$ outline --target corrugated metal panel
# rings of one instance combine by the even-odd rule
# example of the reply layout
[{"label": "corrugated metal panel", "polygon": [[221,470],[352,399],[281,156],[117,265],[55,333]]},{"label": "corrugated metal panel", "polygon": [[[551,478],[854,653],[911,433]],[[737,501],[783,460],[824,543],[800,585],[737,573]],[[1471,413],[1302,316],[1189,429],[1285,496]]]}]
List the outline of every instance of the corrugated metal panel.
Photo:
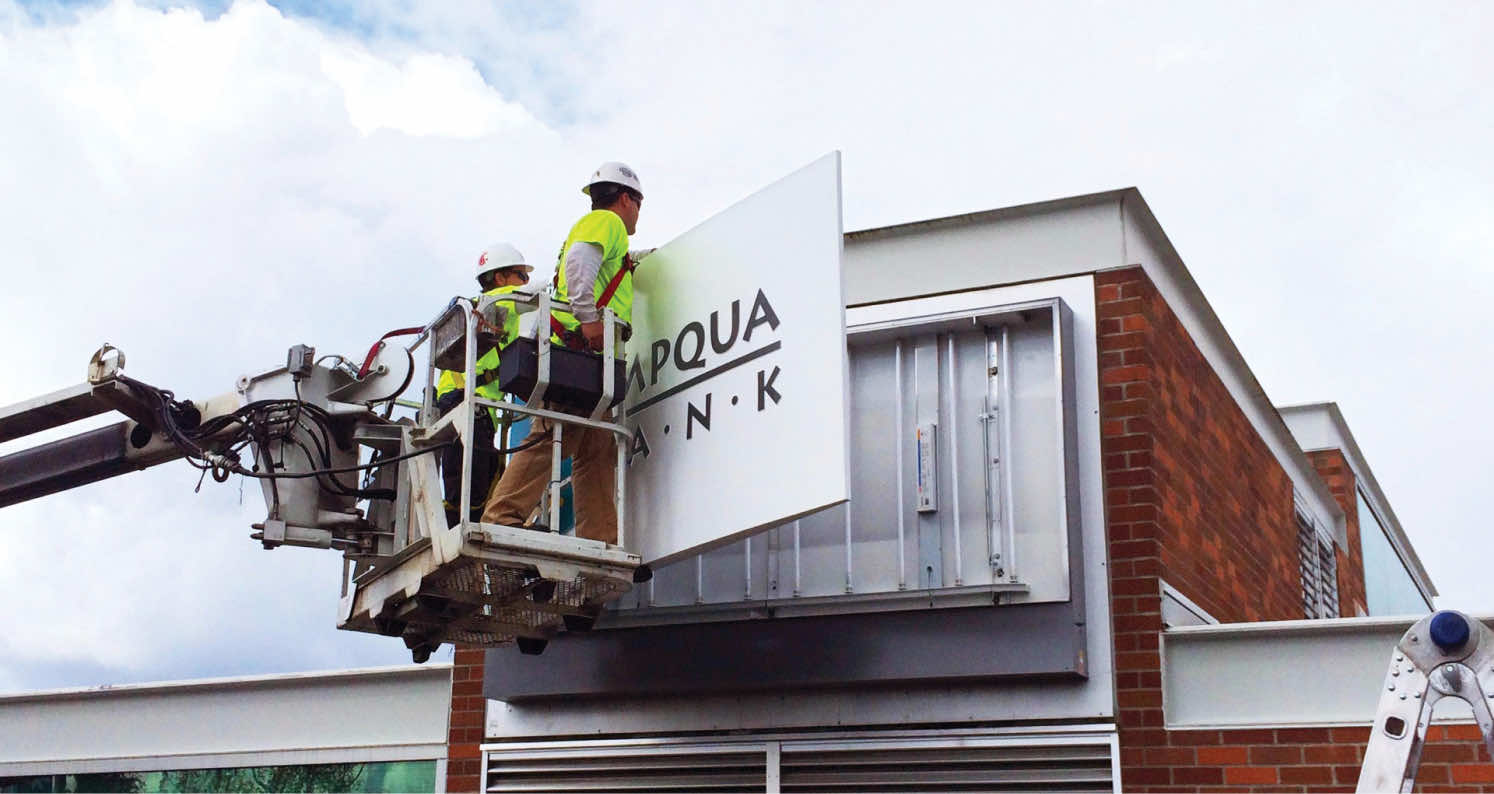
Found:
[{"label": "corrugated metal panel", "polygon": [[841,738],[829,740],[756,739],[701,745],[664,738],[629,742],[569,743],[562,745],[506,746],[489,754],[486,777],[489,792],[620,791],[715,791],[822,792],[1115,791],[1115,734],[1107,730],[1086,734],[1050,735],[973,735],[967,732],[882,738]]}]

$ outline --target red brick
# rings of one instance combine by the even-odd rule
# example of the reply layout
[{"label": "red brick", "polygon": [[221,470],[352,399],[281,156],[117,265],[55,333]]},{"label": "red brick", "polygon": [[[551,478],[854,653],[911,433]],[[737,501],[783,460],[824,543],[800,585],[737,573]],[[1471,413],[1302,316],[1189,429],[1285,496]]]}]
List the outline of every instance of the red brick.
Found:
[{"label": "red brick", "polygon": [[1100,375],[1100,383],[1110,385],[1142,380],[1148,378],[1151,372],[1150,367],[1142,365],[1116,367],[1103,370]]},{"label": "red brick", "polygon": [[450,717],[450,723],[452,727],[480,727],[484,725],[485,721],[485,716],[482,712],[474,711],[463,711],[459,712],[453,711]]},{"label": "red brick", "polygon": [[1289,766],[1279,768],[1280,782],[1286,784],[1331,784],[1333,780],[1332,768],[1328,766]]},{"label": "red brick", "polygon": [[[1152,445],[1151,435],[1137,434],[1102,439],[1102,449],[1108,453],[1150,449]],[[1107,487],[1126,486],[1138,486],[1151,485],[1153,481],[1151,472],[1145,469],[1129,470],[1108,473],[1106,479]]]},{"label": "red brick", "polygon": [[1243,764],[1248,763],[1248,748],[1241,746],[1227,746],[1225,747],[1201,747],[1197,749],[1198,763],[1220,765]]},{"label": "red brick", "polygon": [[467,681],[453,682],[452,691],[453,696],[481,696],[483,681],[477,680],[475,681]]},{"label": "red brick", "polygon": [[[1141,595],[1158,592],[1160,587],[1155,577],[1140,577],[1139,578],[1121,579],[1112,582],[1112,592],[1123,595]],[[1129,541],[1113,545],[1112,552],[1115,556],[1152,556],[1146,553],[1156,545],[1150,541]],[[1120,546],[1120,551],[1116,550],[1113,546]]]},{"label": "red brick", "polygon": [[1117,284],[1118,285],[1136,282],[1138,276],[1141,272],[1139,268],[1131,267],[1100,271],[1094,273],[1094,280],[1097,285]]},{"label": "red brick", "polygon": [[1270,744],[1275,742],[1275,731],[1271,729],[1241,729],[1223,731],[1224,742],[1244,745],[1257,744]]},{"label": "red brick", "polygon": [[1369,727],[1342,727],[1330,729],[1330,737],[1333,742],[1338,743],[1367,744],[1370,731]]},{"label": "red brick", "polygon": [[1104,303],[1121,300],[1121,288],[1119,284],[1097,284],[1096,289],[1096,303]]},{"label": "red brick", "polygon": [[1417,780],[1418,784],[1445,784],[1451,782],[1451,767],[1446,764],[1423,764],[1418,771]]},{"label": "red brick", "polygon": [[1169,733],[1170,742],[1174,745],[1217,745],[1221,743],[1219,731],[1174,731]]},{"label": "red brick", "polygon": [[1100,308],[1100,315],[1108,317],[1121,317],[1138,314],[1143,310],[1143,302],[1139,299],[1122,299],[1110,302]]},{"label": "red brick", "polygon": [[1277,742],[1302,744],[1315,743],[1326,743],[1332,740],[1329,728],[1310,728],[1298,729],[1277,729]]},{"label": "red brick", "polygon": [[1146,708],[1126,709],[1119,710],[1119,721],[1121,725],[1128,727],[1160,727],[1164,722],[1161,708]]},{"label": "red brick", "polygon": [[1195,761],[1195,749],[1190,747],[1147,747],[1144,754],[1145,764],[1149,766],[1172,766],[1193,765]]},{"label": "red brick", "polygon": [[1224,783],[1224,770],[1220,768],[1200,766],[1196,767],[1175,767],[1172,771],[1173,782],[1185,784],[1204,785],[1219,785]]},{"label": "red brick", "polygon": [[1335,781],[1341,784],[1357,784],[1361,769],[1359,765],[1351,766],[1338,766],[1334,767]]},{"label": "red brick", "polygon": [[1478,754],[1472,744],[1444,743],[1426,744],[1421,755],[1423,763],[1443,763],[1470,762],[1476,760]]},{"label": "red brick", "polygon": [[1168,742],[1168,732],[1160,729],[1124,728],[1120,731],[1121,746],[1142,747],[1156,747],[1165,746]]},{"label": "red brick", "polygon": [[1444,738],[1452,740],[1477,741],[1481,741],[1482,737],[1481,733],[1477,725],[1471,724],[1454,724],[1444,726],[1443,734]]},{"label": "red brick", "polygon": [[1300,747],[1282,746],[1255,746],[1250,749],[1250,763],[1257,765],[1274,765],[1297,764],[1302,763],[1302,751]]},{"label": "red brick", "polygon": [[1113,622],[1116,633],[1151,631],[1156,632],[1161,630],[1161,623],[1157,615],[1151,615],[1117,614]]},{"label": "red brick", "polygon": [[478,745],[449,745],[447,754],[449,759],[472,758],[481,758],[481,752]]},{"label": "red brick", "polygon": [[1228,785],[1271,784],[1278,783],[1277,769],[1268,767],[1227,767],[1223,769],[1224,783]]},{"label": "red brick", "polygon": [[1161,691],[1150,689],[1142,690],[1125,690],[1117,693],[1117,702],[1122,708],[1149,707],[1161,708],[1162,704],[1162,696]]},{"label": "red brick", "polygon": [[1316,745],[1303,748],[1304,761],[1309,764],[1345,764],[1360,763],[1359,750],[1353,745]]},{"label": "red brick", "polygon": [[452,698],[451,705],[452,711],[483,711],[486,707],[486,700],[479,696],[460,696]]},{"label": "red brick", "polygon": [[1122,773],[1122,782],[1126,790],[1135,790],[1136,785],[1148,785],[1167,784],[1171,782],[1171,769],[1166,767],[1138,767],[1140,768],[1125,769]]},{"label": "red brick", "polygon": [[1451,779],[1453,783],[1494,783],[1494,766],[1486,764],[1453,764],[1451,768]]}]

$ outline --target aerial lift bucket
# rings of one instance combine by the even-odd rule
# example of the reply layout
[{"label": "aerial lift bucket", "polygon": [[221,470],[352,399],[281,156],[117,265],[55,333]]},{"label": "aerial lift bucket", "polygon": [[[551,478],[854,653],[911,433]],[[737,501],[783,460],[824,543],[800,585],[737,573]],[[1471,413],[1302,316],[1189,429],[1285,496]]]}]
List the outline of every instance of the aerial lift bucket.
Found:
[{"label": "aerial lift bucket", "polygon": [[[429,454],[404,458],[391,476],[399,494],[394,504],[392,554],[361,559],[345,574],[339,628],[401,636],[420,662],[444,641],[486,647],[515,643],[523,653],[538,654],[558,631],[588,631],[606,603],[623,595],[650,575],[640,558],[622,548],[627,430],[604,415],[620,401],[621,367],[605,368],[599,363],[613,358],[614,316],[605,311],[608,344],[602,355],[590,354],[590,368],[565,358],[563,350],[550,348],[547,326],[538,322],[533,339],[518,339],[523,354],[503,357],[506,371],[518,373],[529,399],[527,404],[482,400],[473,393],[474,365],[484,307],[457,301],[431,325],[416,346],[428,336],[445,352],[464,345],[465,400],[444,416],[433,420],[428,398],[419,424],[400,426],[397,440],[389,428],[382,439],[364,439],[363,443],[384,443],[404,455],[460,438],[464,441],[462,488],[459,516],[470,516],[473,417],[486,406],[551,422],[552,474],[549,496],[550,520],[534,529],[464,521],[448,526],[436,464]],[[618,545],[548,531],[558,526],[560,446],[565,427],[587,426],[612,432],[618,439]],[[544,294],[530,297],[526,309],[548,318],[551,300]],[[557,399],[572,409],[590,410],[590,417],[535,406]],[[459,337],[452,327],[466,329]]]}]

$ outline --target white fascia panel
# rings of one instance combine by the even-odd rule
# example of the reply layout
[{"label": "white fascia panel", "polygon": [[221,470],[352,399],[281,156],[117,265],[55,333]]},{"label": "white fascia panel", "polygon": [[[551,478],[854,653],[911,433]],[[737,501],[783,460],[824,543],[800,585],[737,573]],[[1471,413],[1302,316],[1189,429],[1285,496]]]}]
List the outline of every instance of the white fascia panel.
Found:
[{"label": "white fascia panel", "polygon": [[[1164,715],[1166,727],[1172,730],[1298,726],[1367,725],[1373,722],[1388,668],[1398,641],[1418,617],[1324,619],[1199,626],[1168,629],[1162,636]],[[1436,722],[1468,722],[1473,716],[1466,703],[1451,697],[1438,705],[1433,718]]]},{"label": "white fascia panel", "polygon": [[312,753],[320,759],[375,760],[379,748],[387,748],[386,760],[401,760],[445,744],[450,696],[450,665],[214,680],[25,694],[0,698],[0,770],[12,770],[40,762],[85,762],[137,758],[138,763],[114,769],[168,769],[185,757],[276,757],[287,752]]}]

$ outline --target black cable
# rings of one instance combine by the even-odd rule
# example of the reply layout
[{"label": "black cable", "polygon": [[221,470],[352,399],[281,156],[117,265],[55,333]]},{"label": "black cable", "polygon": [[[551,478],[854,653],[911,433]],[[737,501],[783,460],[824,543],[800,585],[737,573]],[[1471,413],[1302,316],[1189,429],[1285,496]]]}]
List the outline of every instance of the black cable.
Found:
[{"label": "black cable", "polygon": [[454,440],[433,445],[423,449],[350,467],[332,468],[303,472],[271,473],[267,474],[242,470],[242,465],[236,465],[235,473],[259,479],[302,479],[327,474],[347,473],[369,469],[385,464],[404,460],[429,453],[460,443]]}]

